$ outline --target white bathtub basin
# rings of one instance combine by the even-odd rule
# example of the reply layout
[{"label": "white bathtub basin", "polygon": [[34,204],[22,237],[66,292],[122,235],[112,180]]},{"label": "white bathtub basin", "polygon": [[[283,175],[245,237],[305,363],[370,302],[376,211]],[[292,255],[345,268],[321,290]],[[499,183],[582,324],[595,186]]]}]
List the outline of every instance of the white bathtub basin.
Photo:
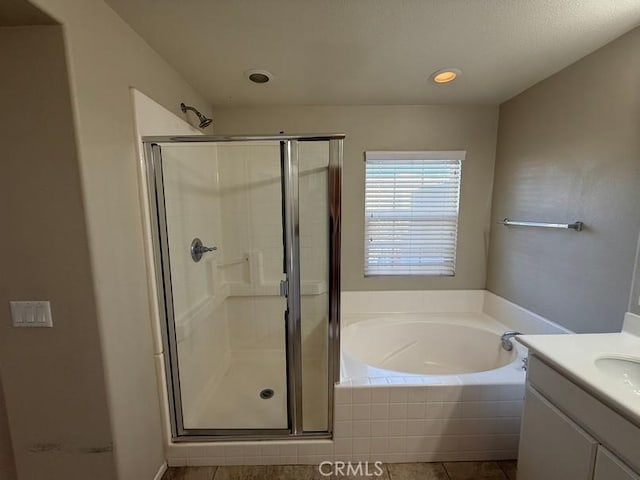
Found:
[{"label": "white bathtub basin", "polygon": [[416,315],[386,316],[362,320],[343,328],[341,341],[343,361],[350,377],[367,376],[386,376],[390,373],[417,375],[456,375],[492,371],[517,363],[521,346],[508,352],[501,347],[500,336],[506,328],[480,314],[439,314],[435,315]]}]

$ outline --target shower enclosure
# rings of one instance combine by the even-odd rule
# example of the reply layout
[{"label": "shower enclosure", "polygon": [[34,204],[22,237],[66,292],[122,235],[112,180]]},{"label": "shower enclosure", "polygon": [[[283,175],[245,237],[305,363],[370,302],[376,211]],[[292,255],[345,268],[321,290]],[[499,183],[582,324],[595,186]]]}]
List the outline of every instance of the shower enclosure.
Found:
[{"label": "shower enclosure", "polygon": [[318,135],[144,137],[159,305],[162,325],[172,432],[175,440],[323,437],[331,436],[333,420],[333,386],[339,376],[340,207],[343,134]]}]

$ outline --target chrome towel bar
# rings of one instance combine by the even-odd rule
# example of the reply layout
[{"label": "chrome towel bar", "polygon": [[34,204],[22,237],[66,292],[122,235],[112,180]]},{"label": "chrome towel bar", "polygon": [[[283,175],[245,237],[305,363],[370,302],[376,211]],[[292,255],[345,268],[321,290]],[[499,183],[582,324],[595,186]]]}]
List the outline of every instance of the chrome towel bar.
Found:
[{"label": "chrome towel bar", "polygon": [[571,229],[577,231],[582,231],[584,226],[583,222],[579,221],[572,223],[567,224],[553,223],[535,222],[515,221],[505,218],[501,221],[496,222],[498,223],[507,226],[539,227],[548,228],[567,229]]}]

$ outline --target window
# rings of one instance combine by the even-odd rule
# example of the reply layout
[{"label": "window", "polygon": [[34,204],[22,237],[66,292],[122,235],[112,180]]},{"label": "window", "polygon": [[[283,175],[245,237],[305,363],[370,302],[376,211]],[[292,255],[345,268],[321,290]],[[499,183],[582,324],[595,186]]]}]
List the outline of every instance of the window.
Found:
[{"label": "window", "polygon": [[365,213],[365,275],[432,275],[451,276],[455,274],[456,251],[462,161],[465,156],[465,151],[426,152],[366,152]]}]

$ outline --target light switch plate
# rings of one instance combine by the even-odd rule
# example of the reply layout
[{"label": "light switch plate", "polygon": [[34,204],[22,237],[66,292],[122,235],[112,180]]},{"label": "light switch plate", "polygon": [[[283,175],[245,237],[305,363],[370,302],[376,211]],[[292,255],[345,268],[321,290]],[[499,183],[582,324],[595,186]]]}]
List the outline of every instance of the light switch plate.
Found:
[{"label": "light switch plate", "polygon": [[10,304],[12,321],[14,327],[53,327],[49,301],[11,301]]}]

